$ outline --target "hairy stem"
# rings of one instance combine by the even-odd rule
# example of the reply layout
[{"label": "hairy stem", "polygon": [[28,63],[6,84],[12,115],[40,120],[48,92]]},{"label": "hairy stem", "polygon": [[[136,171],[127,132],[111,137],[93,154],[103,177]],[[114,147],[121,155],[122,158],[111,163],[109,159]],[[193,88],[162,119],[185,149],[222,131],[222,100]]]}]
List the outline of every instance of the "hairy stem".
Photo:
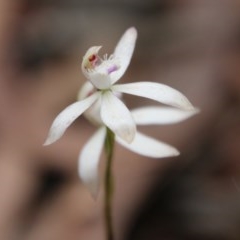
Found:
[{"label": "hairy stem", "polygon": [[113,154],[115,138],[114,134],[111,130],[107,128],[107,132],[105,140],[105,150],[107,161],[106,166],[104,183],[105,191],[105,218],[106,228],[107,240],[114,240],[113,230],[112,221],[112,208],[113,188],[113,179],[112,170]]}]

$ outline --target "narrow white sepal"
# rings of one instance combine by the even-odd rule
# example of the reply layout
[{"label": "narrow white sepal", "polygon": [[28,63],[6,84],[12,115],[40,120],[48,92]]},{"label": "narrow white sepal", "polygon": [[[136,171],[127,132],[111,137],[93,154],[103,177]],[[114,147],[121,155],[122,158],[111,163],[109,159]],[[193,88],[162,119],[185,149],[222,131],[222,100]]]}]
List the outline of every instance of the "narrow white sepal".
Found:
[{"label": "narrow white sepal", "polygon": [[131,114],[127,107],[125,106],[123,102],[116,97],[111,91],[106,91],[102,96],[101,112],[101,116],[102,120],[106,126],[108,126],[114,133],[125,141],[129,143],[132,142],[135,136],[136,130],[136,126]]},{"label": "narrow white sepal", "polygon": [[51,128],[50,128],[48,136],[44,144],[44,145],[48,145],[51,144],[56,141],[63,135],[66,130],[77,117],[78,117],[96,101],[99,96],[99,95],[98,91],[89,97],[81,101],[78,101],[70,105],[61,112],[55,119],[52,124]]},{"label": "narrow white sepal", "polygon": [[101,127],[90,139],[85,145],[81,151],[79,158],[78,171],[80,178],[87,187],[91,193],[94,198],[96,199],[98,193],[99,187],[99,183],[98,168],[101,152],[103,147],[104,141],[106,134],[106,129],[105,127]]},{"label": "narrow white sepal", "polygon": [[182,109],[187,110],[194,110],[194,108],[187,98],[181,93],[178,91],[166,85],[158,83],[152,82],[135,82],[137,83],[120,84],[112,86],[112,90],[120,92],[134,95],[147,98],[166,104]]},{"label": "narrow white sepal", "polygon": [[[95,125],[99,126],[103,124],[101,119],[100,112],[101,101],[101,97],[99,97],[84,113],[84,115],[89,121]],[[82,87],[79,91],[77,100],[81,100],[84,99],[88,96],[96,92],[96,90],[92,84],[91,82],[87,81]]]},{"label": "narrow white sepal", "polygon": [[87,81],[86,81],[79,90],[77,97],[78,102],[79,101],[84,99],[91,95],[94,91],[94,87],[91,82]]},{"label": "narrow white sepal", "polygon": [[199,111],[198,109],[190,110],[183,110],[170,107],[164,107],[152,106],[150,107],[143,107],[132,110],[131,111],[131,112],[136,124],[139,125],[161,124],[163,125],[167,124],[171,124],[178,123],[187,119],[200,112]]},{"label": "narrow white sepal", "polygon": [[167,144],[150,137],[147,136],[141,133],[137,132],[134,139],[132,143],[129,144],[124,141],[118,137],[116,139],[118,143],[119,143],[126,148],[138,154],[148,157],[155,158],[159,158],[177,156],[179,155],[179,151],[175,148]]},{"label": "narrow white sepal", "polygon": [[112,73],[111,72],[111,76],[112,84],[113,84],[119,80],[125,72],[128,67],[132,57],[134,50],[137,37],[137,30],[133,27],[132,27],[127,30],[126,31],[121,38],[118,43],[113,54],[113,57],[117,60],[119,61],[120,68],[116,71]]}]

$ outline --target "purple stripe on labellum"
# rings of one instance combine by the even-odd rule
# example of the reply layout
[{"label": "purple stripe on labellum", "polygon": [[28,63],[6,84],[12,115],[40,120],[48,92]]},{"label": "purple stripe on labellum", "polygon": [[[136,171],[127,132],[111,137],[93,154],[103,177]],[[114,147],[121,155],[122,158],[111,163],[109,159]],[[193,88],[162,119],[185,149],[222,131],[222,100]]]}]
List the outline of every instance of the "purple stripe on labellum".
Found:
[{"label": "purple stripe on labellum", "polygon": [[113,65],[107,69],[108,74],[110,74],[115,71],[118,70],[119,67],[117,65]]}]

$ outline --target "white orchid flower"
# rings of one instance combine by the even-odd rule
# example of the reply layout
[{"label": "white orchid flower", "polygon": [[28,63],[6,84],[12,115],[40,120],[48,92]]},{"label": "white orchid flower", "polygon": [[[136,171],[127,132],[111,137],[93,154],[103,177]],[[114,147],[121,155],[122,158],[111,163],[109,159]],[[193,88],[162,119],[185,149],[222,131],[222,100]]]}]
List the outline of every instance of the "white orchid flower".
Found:
[{"label": "white orchid flower", "polygon": [[[108,57],[100,58],[98,54],[101,47],[91,47],[83,57],[82,68],[83,73],[89,81],[85,83],[80,92],[78,101],[70,105],[59,114],[54,121],[50,129],[48,137],[43,145],[48,145],[58,140],[64,133],[74,120],[84,113],[89,120],[100,127],[83,148],[79,157],[79,174],[81,179],[88,187],[93,195],[96,196],[98,189],[98,165],[106,134],[107,127],[115,134],[117,142],[132,151],[145,156],[156,158],[174,156],[180,154],[174,147],[147,136],[141,133],[136,130],[136,125],[157,124],[168,124],[182,121],[194,115],[197,111],[183,94],[176,90],[163,84],[151,82],[138,82],[126,84],[115,84],[125,72],[130,62],[135,46],[137,35],[136,29],[132,27],[125,32],[116,47],[113,54]],[[132,94],[137,96],[151,99],[161,103],[169,105],[176,108],[164,107],[148,107],[136,109],[130,112],[121,99],[122,93]]]},{"label": "white orchid flower", "polygon": [[96,91],[92,94],[83,99],[72,104],[62,111],[55,119],[50,129],[48,137],[44,145],[48,145],[56,141],[61,137],[72,122],[95,103],[99,101],[100,103],[100,116],[105,126],[112,130],[117,137],[127,143],[133,142],[136,134],[136,124],[131,113],[122,101],[117,96],[117,94],[125,93],[147,98],[185,110],[193,110],[194,108],[185,96],[178,91],[168,86],[162,84],[151,82],[138,82],[126,84],[115,84],[125,72],[130,62],[135,46],[137,35],[137,30],[133,27],[127,30],[122,37],[116,47],[113,54],[108,57],[105,54],[104,58],[100,58],[98,54],[101,47],[91,47],[87,52],[83,58],[82,67],[82,71],[87,78],[93,85]]},{"label": "white orchid flower", "polygon": [[[78,170],[80,178],[88,188],[93,196],[96,197],[98,192],[99,185],[98,168],[100,157],[103,147],[106,134],[106,127],[101,115],[101,101],[100,99],[92,105],[84,114],[84,115],[89,121],[98,126],[98,129],[94,135],[88,141],[80,152]],[[132,110],[131,114],[136,125],[154,125],[159,124],[161,125],[178,123],[187,119],[199,112],[199,109],[183,110],[171,107],[157,106],[152,106],[148,107],[143,107]],[[147,157],[156,158],[170,157],[179,155],[179,151],[175,148],[165,143],[145,135],[137,131],[133,140],[130,144],[118,136],[116,136],[116,140],[119,144],[136,153]],[[94,94],[94,87],[90,82],[86,82],[79,92],[78,99],[82,100],[91,95]]]}]

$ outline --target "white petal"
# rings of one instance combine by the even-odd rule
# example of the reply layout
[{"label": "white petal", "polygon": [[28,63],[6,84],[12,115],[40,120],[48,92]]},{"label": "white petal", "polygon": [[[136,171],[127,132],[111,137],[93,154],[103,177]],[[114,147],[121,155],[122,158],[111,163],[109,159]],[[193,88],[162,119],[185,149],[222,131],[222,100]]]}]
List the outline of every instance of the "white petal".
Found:
[{"label": "white petal", "polygon": [[125,141],[131,143],[134,138],[136,131],[136,126],[131,114],[128,109],[123,103],[123,102],[116,97],[111,91],[106,91],[102,96],[101,117],[105,125],[109,127],[114,133]]},{"label": "white petal", "polygon": [[96,92],[89,97],[81,101],[76,102],[70,105],[66,108],[57,116],[53,122],[49,132],[49,134],[46,141],[45,141],[44,145],[48,145],[51,144],[56,141],[63,135],[66,130],[77,117],[78,117],[96,101],[99,96],[100,92]]},{"label": "white petal", "polygon": [[131,60],[132,56],[134,50],[137,37],[137,32],[135,28],[133,27],[127,30],[121,38],[116,47],[113,55],[119,62],[120,67],[119,70],[115,71],[116,72],[111,73],[112,84],[113,84],[119,80],[125,72],[128,67]]},{"label": "white petal", "polygon": [[103,146],[106,133],[106,129],[105,127],[101,127],[91,138],[83,148],[79,156],[79,160],[78,171],[80,177],[84,184],[87,186],[91,193],[94,198],[98,197],[97,196],[98,191],[99,187],[98,166],[99,164],[100,156]]},{"label": "white petal", "polygon": [[[97,100],[84,112],[84,116],[92,123],[97,126],[103,125],[103,123],[100,114],[101,98],[97,98],[99,99]],[[78,100],[81,100],[94,93],[96,90],[92,84],[88,81],[82,86],[78,94]]]},{"label": "white petal", "polygon": [[162,107],[152,106],[150,107],[144,107],[135,109],[131,111],[131,112],[136,124],[139,125],[161,124],[171,124],[180,122],[185,120],[198,113],[199,111],[198,109],[186,111],[187,110],[182,110],[169,107]]},{"label": "white petal", "polygon": [[155,139],[149,137],[141,133],[137,132],[135,137],[132,143],[129,144],[124,141],[118,137],[116,138],[117,142],[121,144],[121,145],[134,152],[147,157],[158,158],[168,157],[175,156],[179,155],[179,154],[178,150],[171,146],[165,143],[159,141]]},{"label": "white petal", "polygon": [[97,101],[93,103],[91,107],[87,109],[84,113],[84,117],[86,117],[92,124],[96,126],[100,126],[104,125],[102,121],[101,114],[100,115],[101,103],[101,98],[100,98],[96,100]]},{"label": "white petal", "polygon": [[112,86],[112,90],[130,94],[138,96],[147,98],[166,104],[182,109],[187,110],[193,110],[194,108],[187,98],[181,93],[178,91],[166,85],[158,83],[152,82],[135,82],[137,83],[121,84],[120,84]]},{"label": "white petal", "polygon": [[94,86],[88,81],[86,81],[80,89],[78,93],[78,97],[77,98],[78,100],[82,100],[91,95],[94,91]]}]

